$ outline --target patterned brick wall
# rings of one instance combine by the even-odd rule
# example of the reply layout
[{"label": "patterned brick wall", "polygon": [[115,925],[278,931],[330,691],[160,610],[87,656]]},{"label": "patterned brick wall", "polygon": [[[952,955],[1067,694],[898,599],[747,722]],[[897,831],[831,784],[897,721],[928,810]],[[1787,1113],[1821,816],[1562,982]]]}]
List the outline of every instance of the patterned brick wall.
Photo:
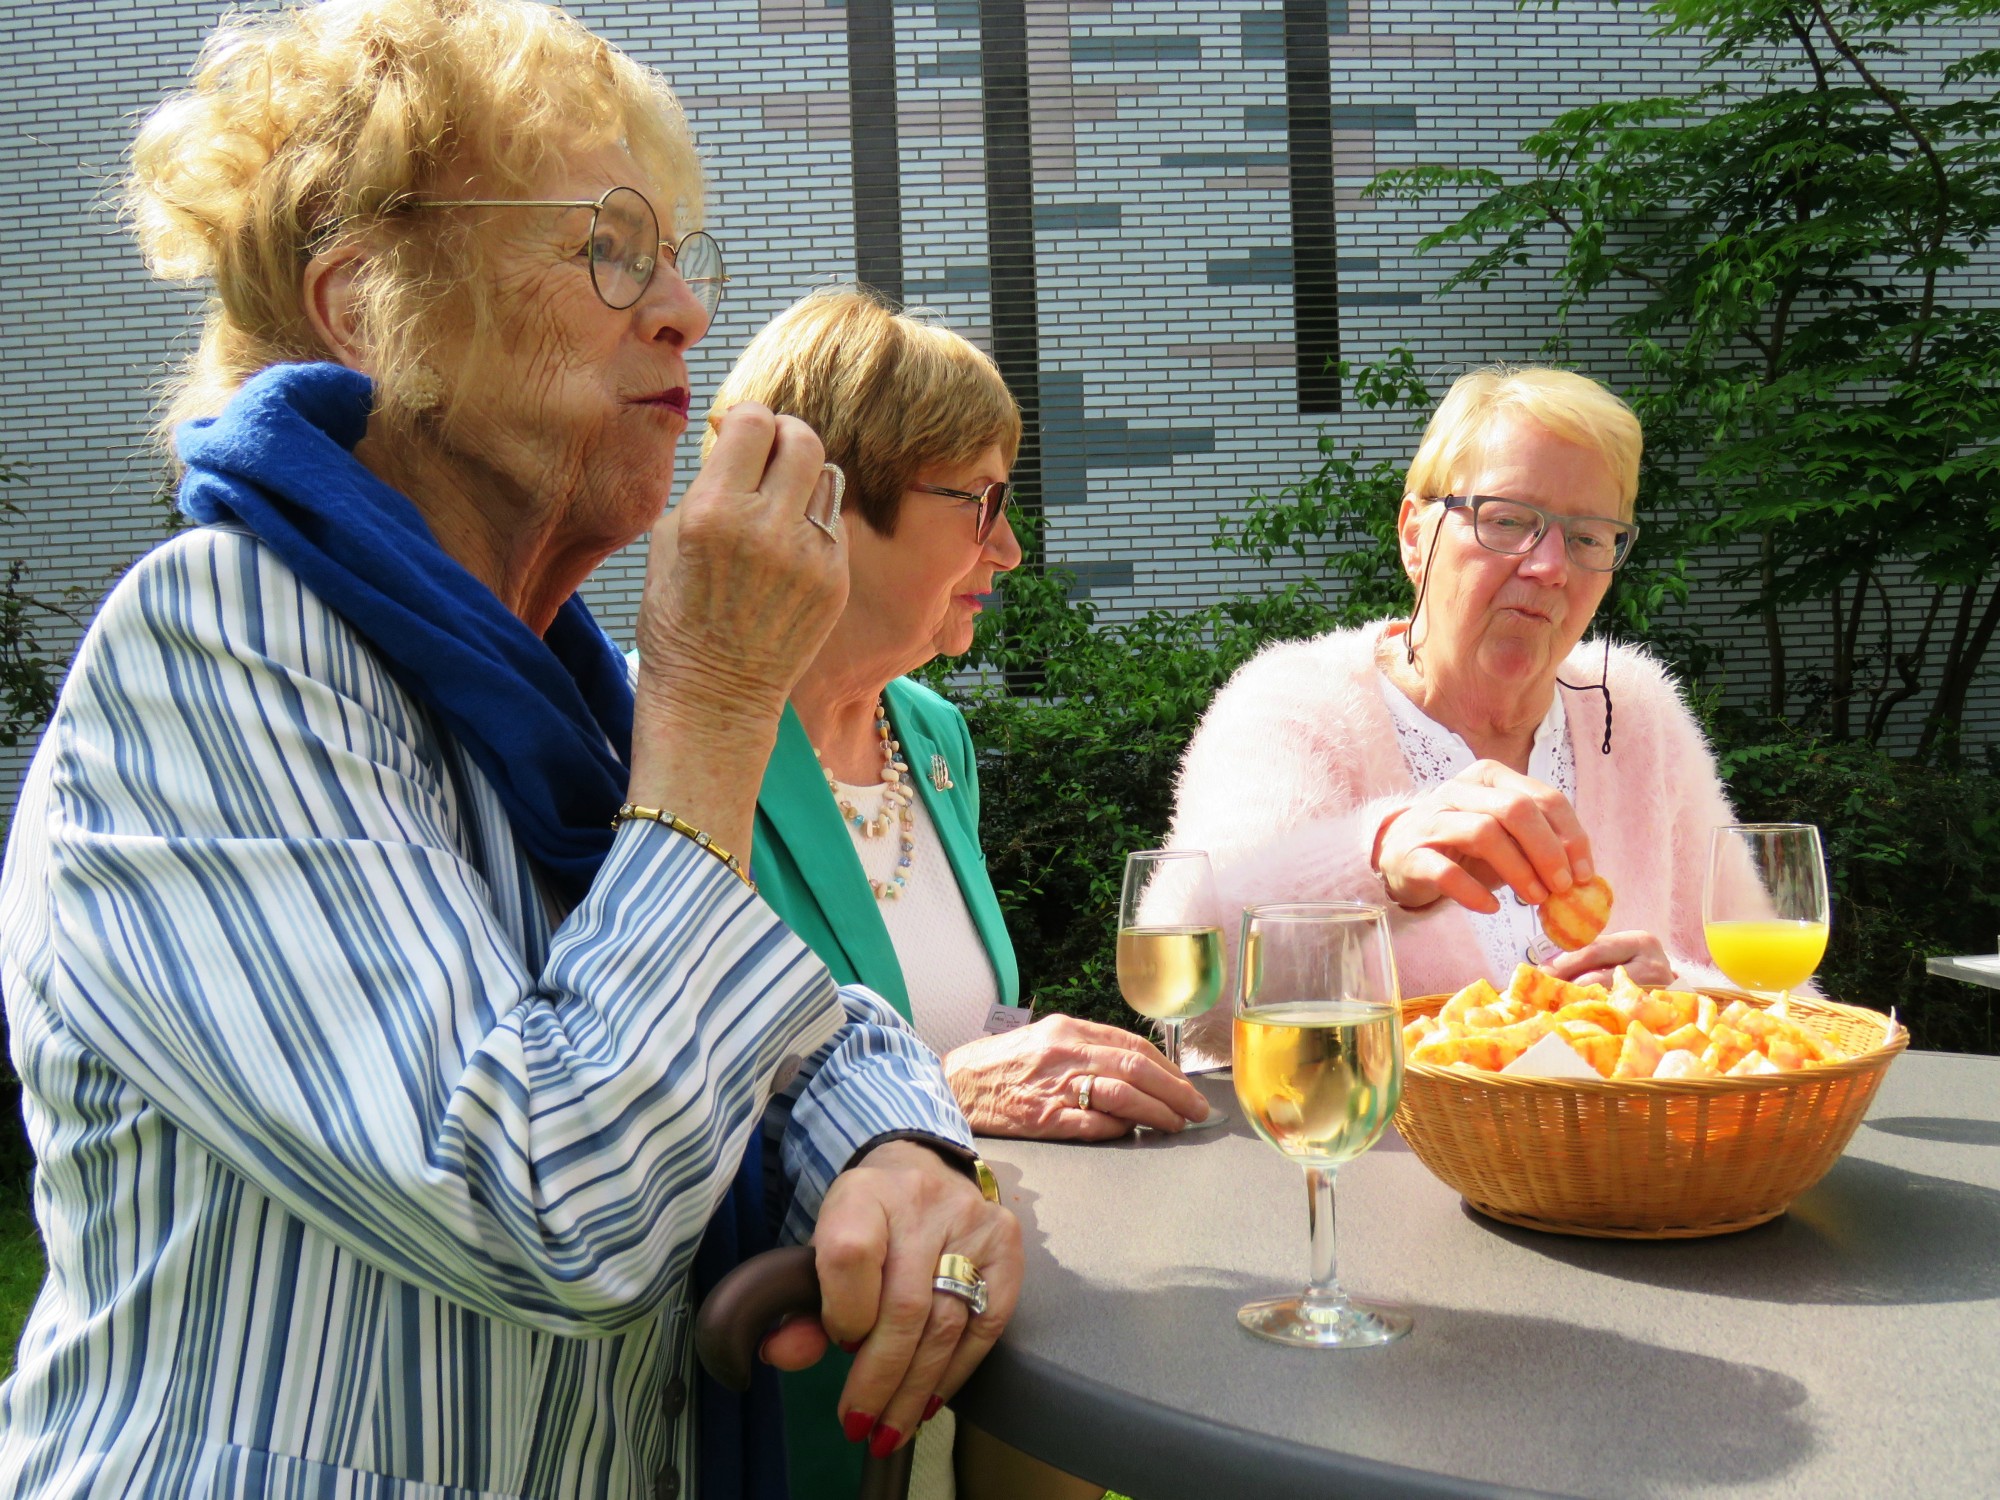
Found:
[{"label": "patterned brick wall", "polygon": [[[1692,75],[1693,46],[1650,39],[1636,7],[1595,0],[1521,12],[1510,0],[1180,0],[1015,0],[1013,48],[1026,80],[1027,130],[1010,129],[1009,58],[982,47],[981,0],[850,0],[713,0],[699,8],[589,0],[572,7],[588,24],[673,80],[700,135],[713,178],[708,215],[738,278],[693,366],[699,400],[763,321],[813,285],[854,275],[858,247],[899,267],[904,295],[990,347],[1026,379],[1039,441],[1028,456],[1051,547],[1108,617],[1217,596],[1254,581],[1254,571],[1207,545],[1217,520],[1307,468],[1322,426],[1345,445],[1409,440],[1378,415],[1301,413],[1299,328],[1361,362],[1407,344],[1439,386],[1469,363],[1531,356],[1553,319],[1552,299],[1531,271],[1483,296],[1435,297],[1449,260],[1415,256],[1414,242],[1444,211],[1365,201],[1358,189],[1379,168],[1428,160],[1514,168],[1518,139],[1570,102],[1670,90]],[[197,299],[148,282],[109,202],[122,150],[143,111],[180,80],[221,7],[189,0],[110,0],[97,6],[11,0],[0,22],[0,446],[25,475],[6,549],[31,557],[40,580],[91,596],[159,534],[158,465],[148,446],[149,406],[159,375],[187,342]],[[1334,244],[1294,250],[1293,220],[1304,208],[1288,162],[1324,133]],[[1325,26],[1325,118],[1302,120],[1286,85],[1304,25]],[[609,561],[590,589],[613,632],[628,629],[643,562],[636,548]],[[998,163],[1031,184],[1032,220],[989,223]],[[1616,384],[1625,372],[1609,335],[1585,326],[1575,346],[1580,363]],[[1696,610],[1719,635],[1743,631],[1731,596],[1707,590]],[[1975,694],[1975,721],[1988,736],[2000,721],[2000,674],[1990,670]],[[894,117],[873,113],[858,167],[849,104],[892,99]],[[1797,660],[1810,665],[1822,630],[1804,618],[1791,629]],[[2000,260],[1987,258],[1975,284],[2000,295]],[[1952,41],[1926,35],[1907,65]]]}]

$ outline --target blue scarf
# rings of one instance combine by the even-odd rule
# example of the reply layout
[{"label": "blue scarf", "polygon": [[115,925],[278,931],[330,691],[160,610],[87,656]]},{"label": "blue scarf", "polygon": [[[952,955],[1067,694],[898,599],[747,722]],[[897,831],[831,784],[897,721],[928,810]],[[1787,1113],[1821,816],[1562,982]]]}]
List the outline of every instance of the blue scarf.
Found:
[{"label": "blue scarf", "polygon": [[[198,524],[235,523],[247,528],[369,643],[401,685],[436,713],[497,790],[525,852],[557,880],[572,903],[580,899],[612,845],[610,818],[624,799],[634,709],[624,658],[594,622],[580,595],[567,600],[542,639],[439,545],[417,507],[353,458],[372,409],[372,382],[356,372],[325,363],[271,367],[251,379],[219,417],[183,423],[175,437],[184,466],[179,509]],[[700,1490],[706,1500],[786,1500],[782,1404],[774,1371],[760,1364],[749,1395],[740,1398],[699,1377]],[[755,1133],[730,1195],[709,1225],[694,1265],[695,1294],[702,1295],[734,1264],[773,1242],[763,1189],[761,1144]]]}]

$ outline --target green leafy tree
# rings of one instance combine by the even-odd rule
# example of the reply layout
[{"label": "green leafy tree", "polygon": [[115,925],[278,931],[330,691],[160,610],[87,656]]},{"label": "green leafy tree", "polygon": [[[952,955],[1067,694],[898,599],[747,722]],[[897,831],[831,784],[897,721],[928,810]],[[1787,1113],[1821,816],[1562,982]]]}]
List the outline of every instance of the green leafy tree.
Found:
[{"label": "green leafy tree", "polygon": [[[66,662],[46,651],[39,636],[55,620],[75,622],[72,610],[29,589],[26,561],[18,556],[0,560],[5,576],[0,578],[0,746],[11,747],[40,732],[51,711]],[[0,487],[19,483],[22,475],[11,465],[0,458]],[[0,520],[20,514],[19,505],[0,494]]]},{"label": "green leafy tree", "polygon": [[[1617,296],[1615,323],[1645,376],[1636,396],[1652,450],[1646,512],[1695,545],[1749,543],[1753,559],[1733,576],[1753,586],[1768,664],[1768,713],[1781,720],[1798,704],[1779,619],[1802,607],[1824,619],[1832,666],[1822,690],[1830,736],[1878,742],[1897,708],[1915,697],[1925,710],[1921,750],[1954,753],[1967,693],[2000,625],[2000,316],[1967,273],[2000,224],[2000,49],[1969,51],[1923,75],[1897,44],[1921,29],[1970,36],[2000,11],[1998,0],[1654,0],[1659,35],[1699,37],[1706,85],[1693,94],[1592,104],[1565,112],[1524,143],[1533,171],[1516,181],[1485,170],[1431,165],[1383,174],[1375,193],[1416,200],[1476,191],[1475,206],[1421,245],[1480,247],[1446,287],[1482,286],[1531,265],[1532,253],[1553,242],[1563,317]],[[1903,619],[1884,586],[1905,569],[1929,586],[1926,608]]]}]

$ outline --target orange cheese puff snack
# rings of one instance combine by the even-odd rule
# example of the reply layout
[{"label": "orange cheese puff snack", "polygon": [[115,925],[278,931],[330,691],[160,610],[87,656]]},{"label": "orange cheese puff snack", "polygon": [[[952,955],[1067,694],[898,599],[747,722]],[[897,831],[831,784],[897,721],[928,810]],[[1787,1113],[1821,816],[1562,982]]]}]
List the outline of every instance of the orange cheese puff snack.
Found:
[{"label": "orange cheese puff snack", "polygon": [[1624,1045],[1624,1037],[1608,1033],[1599,1032],[1567,1037],[1571,1045],[1603,1078],[1614,1077],[1615,1068]]},{"label": "orange cheese puff snack", "polygon": [[1549,939],[1561,948],[1571,951],[1584,947],[1598,936],[1606,927],[1613,901],[1612,887],[1602,876],[1594,876],[1591,880],[1572,885],[1569,890],[1551,895],[1541,906],[1541,924]]},{"label": "orange cheese puff snack", "polygon": [[1622,1037],[1622,1028],[1615,1033],[1594,1021],[1577,1019],[1565,1020],[1559,1018],[1554,1021],[1555,1029],[1567,1039],[1572,1041],[1584,1036],[1593,1036],[1614,1035]]},{"label": "orange cheese puff snack", "polygon": [[1578,998],[1578,988],[1531,965],[1523,963],[1517,967],[1507,993],[1509,997],[1537,1010],[1554,1011]]},{"label": "orange cheese puff snack", "polygon": [[1403,1036],[1406,1053],[1425,1037],[1439,1030],[1439,1022],[1432,1016],[1420,1016],[1406,1025],[1403,1031]]},{"label": "orange cheese puff snack", "polygon": [[1665,1051],[1653,1075],[1656,1079],[1719,1077],[1716,1070],[1693,1051],[1684,1048]]},{"label": "orange cheese puff snack", "polygon": [[1765,1056],[1757,1052],[1748,1052],[1726,1071],[1728,1076],[1751,1076],[1782,1071]]},{"label": "orange cheese puff snack", "polygon": [[1467,1027],[1475,1029],[1497,1028],[1517,1023],[1539,1012],[1510,997],[1503,997],[1494,1004],[1474,1007],[1466,1011],[1462,1018]]},{"label": "orange cheese puff snack", "polygon": [[1608,1031],[1623,1031],[1628,1021],[1609,1001],[1583,1000],[1564,1006],[1554,1014],[1557,1021],[1588,1021],[1601,1026]]},{"label": "orange cheese puff snack", "polygon": [[1640,1008],[1648,1000],[1648,992],[1633,981],[1622,965],[1614,967],[1612,984],[1609,995],[1609,1002],[1629,1021],[1636,1018]]},{"label": "orange cheese puff snack", "polygon": [[1756,1050],[1755,1039],[1748,1034],[1719,1019],[1712,1033],[1708,1059],[1712,1065],[1725,1072],[1730,1071],[1743,1056]]},{"label": "orange cheese puff snack", "polygon": [[1694,1025],[1704,1033],[1711,1033],[1718,1017],[1718,1007],[1713,997],[1706,994],[1696,995],[1697,1008]]},{"label": "orange cheese puff snack", "polygon": [[1689,1024],[1670,1031],[1660,1038],[1664,1050],[1670,1053],[1677,1050],[1684,1050],[1698,1054],[1706,1048],[1711,1038],[1694,1025]]},{"label": "orange cheese puff snack", "polygon": [[1546,1013],[1537,1013],[1526,1020],[1488,1033],[1509,1052],[1508,1061],[1531,1046],[1553,1028],[1553,1022]]},{"label": "orange cheese puff snack", "polygon": [[[1503,1049],[1490,1032],[1453,1037],[1437,1034],[1426,1038],[1409,1056],[1410,1061],[1440,1066],[1466,1065],[1497,1072],[1511,1057],[1503,1056]],[[1512,1055],[1518,1056],[1519,1048]]]},{"label": "orange cheese puff snack", "polygon": [[[1718,1024],[1727,1025],[1741,1031],[1747,1032],[1751,1029],[1744,1024],[1744,1018],[1757,1013],[1745,1000],[1737,999],[1729,1002],[1716,1018]],[[1709,1027],[1712,1035],[1715,1028]]]},{"label": "orange cheese puff snack", "polygon": [[1649,993],[1637,1010],[1637,1017],[1656,1033],[1664,1034],[1693,1024],[1697,1017],[1696,997],[1692,994],[1661,990]]},{"label": "orange cheese puff snack", "polygon": [[1659,1039],[1641,1023],[1635,1022],[1625,1031],[1622,1047],[1611,1075],[1615,1078],[1651,1078],[1665,1053]]},{"label": "orange cheese puff snack", "polygon": [[1791,1036],[1777,1035],[1765,1040],[1763,1051],[1775,1067],[1785,1071],[1794,1071],[1818,1061]]},{"label": "orange cheese puff snack", "polygon": [[1449,999],[1438,1013],[1440,1021],[1461,1020],[1469,1010],[1490,1006],[1500,999],[1499,993],[1482,977],[1467,986]]}]

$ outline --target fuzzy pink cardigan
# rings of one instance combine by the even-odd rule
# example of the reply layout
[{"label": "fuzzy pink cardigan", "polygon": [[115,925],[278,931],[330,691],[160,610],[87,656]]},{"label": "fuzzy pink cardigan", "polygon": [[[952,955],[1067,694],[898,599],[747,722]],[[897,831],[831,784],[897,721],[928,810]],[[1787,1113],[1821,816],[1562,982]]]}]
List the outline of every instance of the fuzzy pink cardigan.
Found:
[{"label": "fuzzy pink cardigan", "polygon": [[[1215,870],[1221,910],[1200,916],[1220,922],[1233,951],[1243,907],[1261,902],[1320,899],[1368,901],[1387,904],[1402,992],[1411,996],[1454,991],[1482,974],[1504,987],[1508,975],[1492,973],[1467,911],[1448,900],[1414,913],[1390,904],[1369,860],[1381,819],[1416,796],[1376,674],[1374,650],[1380,623],[1268,648],[1242,667],[1215,699],[1190,743],[1181,769],[1170,846],[1207,849]],[[1613,647],[1607,676],[1614,704],[1613,752],[1603,756],[1603,695],[1561,689],[1576,766],[1575,806],[1592,842],[1592,861],[1614,888],[1611,930],[1648,930],[1659,937],[1685,983],[1728,983],[1711,968],[1702,928],[1701,900],[1712,827],[1734,821],[1712,754],[1660,664],[1635,649]],[[1187,1049],[1203,1059],[1227,1058],[1230,1048],[1226,1003],[1185,1027]],[[1603,656],[1594,645],[1573,653],[1561,675],[1572,682],[1595,682]]]}]

